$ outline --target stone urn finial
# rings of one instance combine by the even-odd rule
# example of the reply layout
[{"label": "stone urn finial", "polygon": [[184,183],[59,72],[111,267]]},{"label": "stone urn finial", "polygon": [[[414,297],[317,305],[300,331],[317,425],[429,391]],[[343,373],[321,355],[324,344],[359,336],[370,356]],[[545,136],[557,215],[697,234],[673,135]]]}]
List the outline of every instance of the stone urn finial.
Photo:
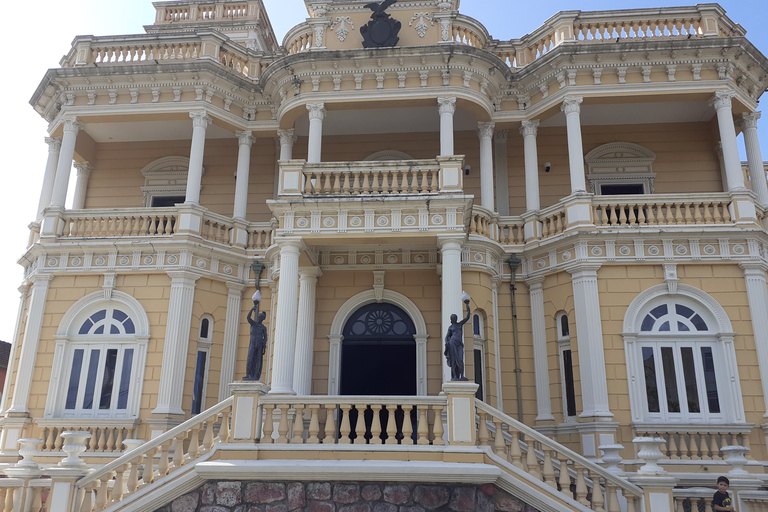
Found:
[{"label": "stone urn finial", "polygon": [[633,443],[638,446],[638,450],[637,457],[645,462],[645,465],[636,470],[638,474],[647,475],[663,475],[667,473],[658,463],[664,456],[659,447],[667,442],[664,438],[650,437],[638,437],[633,439]]},{"label": "stone urn finial", "polygon": [[23,459],[16,463],[16,467],[34,469],[38,469],[38,464],[33,459],[33,455],[37,453],[37,447],[44,442],[42,439],[28,438],[24,438],[17,441],[20,446],[18,451],[22,458]]},{"label": "stone urn finial", "polygon": [[80,454],[86,451],[87,448],[85,444],[86,440],[90,438],[91,434],[85,431],[65,431],[60,436],[65,440],[61,450],[69,455],[60,462],[58,466],[69,467],[81,467],[86,465],[84,460],[80,458]]}]

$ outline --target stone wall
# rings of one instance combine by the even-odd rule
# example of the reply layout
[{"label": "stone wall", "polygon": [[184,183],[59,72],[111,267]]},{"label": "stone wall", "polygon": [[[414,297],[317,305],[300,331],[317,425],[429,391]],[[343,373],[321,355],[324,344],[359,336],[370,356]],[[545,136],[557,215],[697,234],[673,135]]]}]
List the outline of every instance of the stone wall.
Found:
[{"label": "stone wall", "polygon": [[539,512],[494,485],[443,485],[388,483],[312,482],[285,482],[219,481],[207,483],[198,489],[176,499],[155,512],[288,512],[295,511],[324,512],[427,512],[431,511],[452,512]]}]

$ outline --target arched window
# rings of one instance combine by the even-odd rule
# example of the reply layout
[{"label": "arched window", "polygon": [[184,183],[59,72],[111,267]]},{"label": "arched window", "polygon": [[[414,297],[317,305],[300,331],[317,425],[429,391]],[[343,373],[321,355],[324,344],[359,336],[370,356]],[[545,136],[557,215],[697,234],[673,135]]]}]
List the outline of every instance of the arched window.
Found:
[{"label": "arched window", "polygon": [[198,341],[197,348],[196,367],[194,376],[191,411],[192,416],[198,414],[205,409],[205,397],[207,389],[208,377],[208,371],[212,341],[213,331],[213,317],[210,315],[204,315],[200,321]]},{"label": "arched window", "polygon": [[145,364],[148,327],[145,313],[136,300],[127,295],[115,291],[111,300],[104,300],[104,293],[93,294],[75,304],[65,316],[59,329],[45,416],[61,418],[135,418],[138,414],[141,384]]},{"label": "arched window", "polygon": [[722,308],[702,292],[680,284],[681,289],[689,290],[688,295],[680,290],[675,294],[662,293],[648,300],[640,307],[630,307],[630,313],[635,318],[625,320],[625,328],[631,326],[624,335],[626,344],[632,401],[633,415],[637,421],[694,423],[711,422],[723,423],[743,422],[743,410],[733,347],[733,332]]},{"label": "arched window", "polygon": [[564,419],[566,422],[575,421],[576,415],[575,381],[574,377],[572,353],[570,338],[570,333],[569,318],[567,314],[561,311],[556,316],[557,339],[560,365],[560,372],[563,402]]}]

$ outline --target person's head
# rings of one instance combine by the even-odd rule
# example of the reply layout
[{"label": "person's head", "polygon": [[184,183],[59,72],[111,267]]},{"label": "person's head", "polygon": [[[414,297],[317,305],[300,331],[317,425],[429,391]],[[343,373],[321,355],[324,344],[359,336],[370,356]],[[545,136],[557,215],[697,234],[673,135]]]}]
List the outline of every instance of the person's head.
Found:
[{"label": "person's head", "polygon": [[266,314],[265,312],[261,312],[258,317],[259,322],[260,321],[264,321],[266,318]]},{"label": "person's head", "polygon": [[456,314],[451,314],[450,319],[451,323],[457,323],[457,318],[458,318]]},{"label": "person's head", "polygon": [[728,478],[724,476],[720,476],[717,480],[717,486],[719,491],[724,493],[728,491],[729,485],[729,480]]}]

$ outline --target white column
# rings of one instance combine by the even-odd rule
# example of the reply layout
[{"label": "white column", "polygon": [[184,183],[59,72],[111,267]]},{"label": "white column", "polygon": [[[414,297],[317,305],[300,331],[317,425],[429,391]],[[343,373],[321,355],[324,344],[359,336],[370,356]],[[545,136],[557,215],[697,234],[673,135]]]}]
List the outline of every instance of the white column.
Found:
[{"label": "white column", "polygon": [[499,214],[505,216],[509,215],[509,190],[508,157],[507,145],[508,137],[508,130],[496,131],[494,138],[495,144],[495,148],[494,152],[495,160],[496,196],[496,206]]},{"label": "white column", "polygon": [[440,156],[454,156],[454,115],[456,108],[457,97],[441,97],[437,99],[439,107],[440,121]]},{"label": "white column", "polygon": [[285,241],[280,243],[280,265],[278,299],[277,304],[273,360],[273,370],[270,394],[295,394],[293,387],[293,376],[298,313],[297,312],[298,288],[299,273],[298,269],[301,241]]},{"label": "white column", "polygon": [[740,121],[740,126],[743,132],[750,176],[752,185],[752,189],[757,195],[759,203],[764,206],[768,206],[768,187],[761,149],[757,131],[757,122],[761,117],[760,111],[747,114],[742,114]]},{"label": "white column", "polygon": [[766,410],[764,417],[768,417],[768,284],[766,278],[766,265],[756,262],[746,262],[739,264],[744,272],[753,330],[753,334],[761,378],[764,402]]},{"label": "white column", "polygon": [[19,336],[25,324],[25,320],[23,314],[26,308],[27,301],[30,284],[24,283],[18,289],[20,296],[13,338],[9,340],[12,344],[8,361],[8,365],[3,388],[5,391],[0,402],[0,414],[6,410],[9,396],[10,384],[13,371],[13,364],[16,359],[19,345],[20,345]]},{"label": "white column", "polygon": [[241,316],[242,294],[246,287],[244,284],[237,282],[227,282],[228,293],[227,300],[226,318],[224,332],[224,337],[222,351],[221,374],[219,388],[219,402],[229,397],[228,389],[228,385],[234,381]]},{"label": "white column", "polygon": [[307,163],[320,163],[322,160],[322,147],[323,121],[327,112],[324,107],[324,103],[316,103],[314,104],[307,104],[306,107],[309,112],[309,130]]},{"label": "white column", "polygon": [[84,162],[80,163],[75,163],[74,166],[77,172],[77,175],[72,210],[79,210],[84,209],[88,180],[93,168],[89,162]]},{"label": "white column", "polygon": [[600,265],[581,265],[567,271],[572,274],[572,283],[574,294],[574,306],[576,317],[577,345],[580,369],[583,411],[580,416],[584,418],[610,418],[614,416],[609,409],[605,361],[597,279],[597,271]]},{"label": "white column", "polygon": [[233,217],[245,220],[247,209],[251,147],[254,140],[251,131],[239,131],[235,133],[237,134],[239,147],[236,180],[236,186]]},{"label": "white column", "polygon": [[554,420],[551,410],[551,404],[546,332],[543,285],[544,277],[540,276],[528,280],[532,323],[532,335],[537,406],[537,414],[536,421],[547,421]]},{"label": "white column", "polygon": [[480,142],[480,167],[481,189],[481,206],[491,211],[495,211],[494,196],[494,173],[493,150],[493,136],[495,127],[495,123],[478,123],[478,134]]},{"label": "white column", "polygon": [[199,204],[201,185],[203,170],[203,163],[205,146],[206,130],[211,123],[211,119],[206,112],[190,112],[189,116],[193,121],[193,132],[190,152],[189,167],[187,181],[185,204]]},{"label": "white column", "polygon": [[280,142],[280,161],[292,160],[293,156],[293,148],[297,139],[294,129],[290,129],[286,130],[279,130],[277,132]]},{"label": "white column", "polygon": [[[31,385],[34,374],[35,365],[47,295],[53,276],[48,274],[32,276],[32,283],[24,335],[19,354],[19,360],[12,400],[8,413],[16,413],[21,415],[28,414],[28,403]],[[9,371],[11,371],[11,362],[9,362]]]},{"label": "white column", "polygon": [[316,297],[317,280],[322,274],[320,268],[316,267],[299,269],[299,280],[300,284],[299,291],[298,317],[295,360],[293,380],[293,387],[297,395],[311,395],[313,357],[314,351]]},{"label": "white column", "polygon": [[186,365],[189,349],[190,330],[196,280],[199,279],[200,275],[184,271],[169,271],[168,274],[171,278],[171,286],[164,344],[162,349],[163,355],[156,409],[152,410],[152,414],[185,414],[181,407],[183,394]]},{"label": "white column", "polygon": [[62,143],[62,138],[45,137],[45,142],[49,145],[48,155],[37,212],[39,216],[44,209],[50,205],[52,196],[57,167]]},{"label": "white column", "polygon": [[63,134],[51,199],[51,206],[60,208],[64,208],[65,204],[76,143],[77,135],[79,131],[83,126],[75,117],[63,120]]},{"label": "white column", "polygon": [[537,144],[537,132],[540,120],[534,120],[532,121],[523,121],[520,130],[520,132],[524,139],[525,182],[526,198],[526,211],[538,211],[540,206],[539,171]]},{"label": "white column", "polygon": [[732,99],[736,94],[731,91],[717,91],[710,103],[716,110],[721,141],[727,182],[729,191],[736,190],[740,190],[745,188],[737,142],[735,127],[732,111]]},{"label": "white column", "polygon": [[586,192],[586,187],[583,147],[580,120],[580,105],[583,101],[583,97],[566,97],[563,102],[561,109],[566,115],[567,132],[571,189],[571,193]]},{"label": "white column", "polygon": [[442,299],[441,303],[442,319],[441,355],[443,370],[443,382],[449,382],[451,378],[451,370],[443,354],[443,349],[446,335],[451,324],[450,316],[455,313],[459,319],[464,318],[465,314],[462,309],[461,295],[462,291],[461,253],[463,239],[453,238],[439,239],[438,243],[441,249],[442,269]]}]

